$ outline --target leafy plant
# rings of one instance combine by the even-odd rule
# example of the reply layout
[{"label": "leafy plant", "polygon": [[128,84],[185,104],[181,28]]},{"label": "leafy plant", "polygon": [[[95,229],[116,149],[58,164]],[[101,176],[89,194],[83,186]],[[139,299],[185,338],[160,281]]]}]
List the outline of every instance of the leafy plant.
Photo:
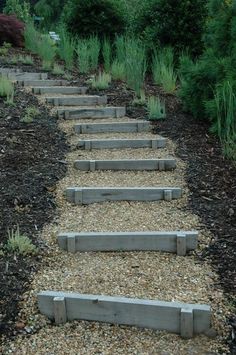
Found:
[{"label": "leafy plant", "polygon": [[92,70],[96,70],[98,67],[99,56],[101,45],[99,40],[97,36],[91,36],[88,41],[89,50],[90,54],[90,67]]},{"label": "leafy plant", "polygon": [[9,48],[11,48],[12,45],[10,43],[4,42],[2,46],[1,48],[0,46],[0,56],[4,56],[8,54]]},{"label": "leafy plant", "polygon": [[13,102],[14,94],[14,84],[5,76],[0,76],[0,97],[6,97],[7,101],[7,103],[11,103]]},{"label": "leafy plant", "polygon": [[88,73],[90,69],[90,56],[89,45],[88,41],[83,39],[79,39],[77,43],[76,49],[77,59],[79,70],[80,73]]},{"label": "leafy plant", "polygon": [[39,44],[41,40],[41,36],[39,32],[37,31],[32,22],[28,22],[25,27],[24,33],[25,47],[30,51],[34,53],[37,53],[38,51]]},{"label": "leafy plant", "polygon": [[91,86],[95,89],[99,90],[103,90],[108,88],[111,81],[111,75],[107,73],[105,73],[99,72],[98,76],[96,76],[92,79]]},{"label": "leafy plant", "polygon": [[164,119],[166,116],[165,104],[162,102],[161,101],[159,97],[156,97],[152,96],[148,98],[147,102],[147,106],[148,116],[150,120],[157,120]]},{"label": "leafy plant", "polygon": [[112,63],[111,70],[111,74],[113,79],[116,80],[125,80],[126,75],[125,74],[125,64],[124,62],[120,62],[117,60],[116,60]]},{"label": "leafy plant", "polygon": [[29,65],[33,65],[34,63],[33,59],[31,55],[27,55],[25,56],[20,56],[18,57],[18,61],[22,63],[22,64]]},{"label": "leafy plant", "polygon": [[24,45],[24,23],[20,21],[14,16],[7,16],[9,15],[0,14],[0,45],[1,45],[5,42],[11,43],[13,45],[17,47],[23,47]]},{"label": "leafy plant", "polygon": [[6,249],[10,252],[25,256],[30,255],[34,255],[39,251],[36,247],[28,237],[20,233],[19,226],[17,226],[16,230],[12,229],[13,230],[8,230],[8,240],[6,245]]},{"label": "leafy plant", "polygon": [[60,37],[60,41],[58,51],[60,58],[65,61],[65,65],[67,69],[72,69],[74,62],[74,61],[75,41],[72,39],[71,38],[64,28],[61,28],[59,32]]},{"label": "leafy plant", "polygon": [[143,89],[140,93],[140,96],[138,97],[136,96],[133,101],[133,105],[138,106],[142,106],[146,105],[146,97],[145,92]]},{"label": "leafy plant", "polygon": [[66,72],[64,72],[64,67],[56,63],[55,63],[53,67],[52,73],[56,75],[62,75]]},{"label": "leafy plant", "polygon": [[105,72],[109,72],[111,68],[111,61],[112,55],[111,44],[109,40],[108,39],[104,39],[103,44],[102,51],[104,63],[104,66]]},{"label": "leafy plant", "polygon": [[6,4],[3,11],[5,14],[12,15],[16,15],[16,17],[24,22],[28,22],[30,18],[30,5],[29,1],[24,0],[23,2],[19,0],[6,0]]},{"label": "leafy plant", "polygon": [[33,106],[26,108],[24,117],[20,120],[20,122],[27,123],[32,123],[33,121],[40,113],[37,107]]},{"label": "leafy plant", "polygon": [[150,48],[160,48],[170,46],[174,48],[176,52],[180,52],[184,49],[189,48],[190,54],[195,56],[201,54],[203,47],[202,36],[205,26],[205,22],[207,17],[206,0],[197,0],[193,1],[185,0],[178,1],[168,0],[150,0],[144,2],[144,4],[136,19],[134,31],[140,35],[146,45]]},{"label": "leafy plant", "polygon": [[173,49],[169,47],[170,48],[165,48],[161,50],[158,51],[160,52],[155,51],[153,57],[152,67],[153,77],[155,83],[161,85],[166,93],[173,93],[176,89],[177,76],[174,71],[174,58]]},{"label": "leafy plant", "polygon": [[144,46],[141,41],[135,38],[127,38],[125,42],[125,52],[126,58],[125,62],[126,68],[126,78],[128,86],[135,91],[136,95],[139,96],[143,87],[147,66],[146,59],[146,50]]},{"label": "leafy plant", "polygon": [[76,35],[82,37],[87,37],[96,34],[101,38],[105,37],[109,38],[113,37],[118,33],[124,32],[125,27],[125,20],[123,15],[122,8],[115,2],[111,0],[71,0],[66,3],[63,11],[62,20],[66,25],[67,30]]}]

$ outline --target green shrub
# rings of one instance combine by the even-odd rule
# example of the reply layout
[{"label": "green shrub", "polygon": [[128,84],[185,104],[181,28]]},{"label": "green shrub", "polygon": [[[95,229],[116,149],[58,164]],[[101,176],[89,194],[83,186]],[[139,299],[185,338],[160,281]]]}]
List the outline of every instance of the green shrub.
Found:
[{"label": "green shrub", "polygon": [[24,35],[25,44],[25,48],[34,53],[37,53],[38,51],[38,47],[40,40],[41,36],[40,34],[35,28],[32,22],[28,22],[30,23],[27,23],[25,28]]},{"label": "green shrub", "polygon": [[92,80],[91,84],[92,88],[99,90],[104,90],[109,88],[109,85],[111,81],[111,75],[107,73],[98,72],[100,73],[95,77]]},{"label": "green shrub", "polygon": [[143,87],[147,66],[146,59],[146,50],[144,46],[141,41],[135,38],[127,38],[125,42],[125,58],[126,74],[126,78],[128,86],[135,91],[136,95],[139,96]]},{"label": "green shrub", "polygon": [[99,40],[97,36],[90,36],[89,41],[88,39],[88,43],[90,54],[90,67],[92,70],[96,70],[98,67],[99,57],[101,45]]},{"label": "green shrub", "polygon": [[174,68],[174,54],[172,48],[168,47],[158,51],[155,51],[154,53],[152,65],[153,78],[155,83],[161,85],[166,93],[172,93],[176,90],[176,86],[177,76],[175,73]]},{"label": "green shrub", "polygon": [[[233,2],[223,2],[216,0],[209,0],[209,17],[205,39],[205,50],[202,56],[195,62],[191,61],[187,56],[182,56],[180,60],[180,71],[179,71],[181,82],[180,96],[184,104],[184,108],[192,113],[197,119],[210,119],[212,123],[212,130],[218,134],[223,144],[230,153],[226,153],[227,155],[236,156],[232,149],[236,152],[234,134],[234,128],[232,124],[232,120],[235,104],[235,99],[233,93],[236,87],[236,49],[235,44],[236,22],[236,17],[235,6]],[[221,133],[223,132],[231,132],[229,133]]]},{"label": "green shrub", "polygon": [[26,65],[33,65],[34,63],[33,59],[31,55],[24,55],[26,56],[21,55],[18,57],[18,61],[23,64]]},{"label": "green shrub", "polygon": [[37,15],[43,18],[42,25],[44,27],[49,28],[56,24],[59,20],[65,3],[66,3],[66,0],[49,0],[51,1],[45,0],[40,0],[35,4],[34,9]]},{"label": "green shrub", "polygon": [[109,40],[108,39],[104,39],[102,49],[103,58],[104,64],[104,68],[106,72],[109,72],[111,68],[111,64],[112,54],[111,44]]},{"label": "green shrub", "polygon": [[174,0],[150,0],[145,3],[136,22],[136,32],[140,34],[146,44],[150,48],[158,46],[159,47],[171,46],[178,52],[186,48],[189,48],[191,54],[196,55],[202,52],[202,35],[204,28],[207,13],[205,0],[197,0],[193,1],[185,0],[178,1]]},{"label": "green shrub", "polygon": [[83,37],[87,37],[91,35],[97,34],[100,38],[107,37],[114,37],[118,33],[124,32],[125,26],[125,22],[123,14],[121,8],[118,4],[111,0],[69,0],[65,6],[62,17],[63,22],[66,24],[67,30],[76,35]]},{"label": "green shrub", "polygon": [[126,48],[125,37],[123,36],[116,36],[115,41],[115,52],[116,60],[120,63],[125,63],[126,59]]},{"label": "green shrub", "polygon": [[28,22],[30,18],[30,5],[29,1],[24,0],[23,2],[19,0],[6,0],[6,4],[3,11],[5,14],[12,15],[16,15],[16,17],[20,20],[24,22]]},{"label": "green shrub", "polygon": [[21,120],[20,118],[20,122],[27,123],[32,123],[35,118],[40,114],[40,112],[37,107],[32,106],[27,108],[26,108],[24,117]]},{"label": "green shrub", "polygon": [[12,103],[13,102],[14,92],[14,85],[7,77],[3,76],[0,75],[0,97],[6,97],[8,103]]},{"label": "green shrub", "polygon": [[117,60],[116,60],[112,63],[111,70],[111,74],[113,79],[116,80],[125,80],[125,64],[123,61],[122,63]]},{"label": "green shrub", "polygon": [[64,67],[56,63],[55,63],[53,67],[52,74],[59,75],[63,75],[64,73]]},{"label": "green shrub", "polygon": [[53,42],[50,38],[49,36],[45,35],[40,37],[42,38],[41,39],[38,45],[38,48],[37,53],[39,56],[43,61],[46,70],[46,64],[48,69],[49,68],[50,68],[55,58],[56,54],[56,47],[55,47]]},{"label": "green shrub", "polygon": [[26,256],[29,255],[35,255],[38,251],[36,247],[28,237],[20,233],[19,226],[17,226],[16,230],[8,230],[8,239],[6,247],[9,252],[16,253],[20,255]]},{"label": "green shrub", "polygon": [[90,55],[89,44],[87,40],[79,39],[77,43],[76,50],[78,67],[80,73],[88,73],[90,69]]},{"label": "green shrub", "polygon": [[147,103],[148,118],[151,120],[157,120],[164,119],[166,116],[165,104],[162,102],[161,101],[159,97],[156,97],[152,96],[148,98]]},{"label": "green shrub", "polygon": [[140,92],[140,96],[139,97],[135,97],[132,103],[133,105],[138,106],[145,106],[146,104],[146,98],[145,91],[143,90]]},{"label": "green shrub", "polygon": [[61,28],[59,33],[60,37],[60,39],[58,51],[60,58],[65,61],[65,65],[67,69],[72,69],[74,62],[75,42],[71,37],[66,31],[64,28]]}]

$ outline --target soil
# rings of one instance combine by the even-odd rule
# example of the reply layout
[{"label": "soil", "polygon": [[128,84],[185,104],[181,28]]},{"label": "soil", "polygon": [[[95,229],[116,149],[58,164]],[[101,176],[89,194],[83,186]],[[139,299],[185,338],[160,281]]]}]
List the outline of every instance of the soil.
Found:
[{"label": "soil", "polygon": [[39,113],[32,123],[23,123],[19,121],[25,114],[25,108],[34,106],[38,107],[37,99],[17,88],[15,93],[14,106],[9,106],[0,98],[0,200],[0,246],[4,247],[8,238],[7,230],[19,226],[21,234],[27,235],[41,250],[36,257],[23,257],[9,253],[5,251],[5,255],[0,255],[0,332],[10,335],[17,331],[17,324],[15,318],[18,312],[18,305],[23,293],[29,285],[32,273],[38,268],[42,259],[43,247],[39,237],[42,227],[52,219],[55,213],[55,207],[53,192],[56,182],[63,177],[66,171],[65,165],[60,162],[64,157],[67,147],[65,137],[58,129],[56,120],[48,115],[47,111],[43,106],[39,106]]},{"label": "soil", "polygon": [[[167,119],[153,124],[155,132],[171,139],[177,144],[176,155],[185,161],[189,165],[185,176],[192,194],[187,207],[200,217],[202,223],[214,236],[204,251],[198,252],[199,263],[203,259],[207,259],[219,275],[218,281],[223,289],[228,302],[236,309],[235,295],[236,291],[236,170],[235,163],[224,158],[219,140],[209,132],[209,123],[201,120],[197,121],[191,116],[184,112],[178,99],[172,95],[166,95],[148,80],[145,90],[147,95],[158,94],[166,102],[167,112]],[[67,149],[65,138],[58,129],[56,120],[48,117],[48,113],[45,108],[40,107],[41,114],[33,124],[24,124],[19,122],[19,118],[27,105],[37,105],[37,100],[30,95],[26,95],[18,89],[16,97],[16,107],[8,107],[0,100],[0,157],[1,175],[0,179],[1,207],[1,213],[0,242],[6,241],[7,229],[19,224],[22,232],[27,233],[35,243],[42,246],[38,237],[40,230],[55,214],[53,191],[56,182],[64,176],[66,168],[63,162],[64,153]],[[8,255],[0,259],[0,271],[3,276],[0,282],[0,312],[1,330],[13,333],[17,331],[15,319],[18,309],[18,303],[24,290],[28,287],[32,273],[37,269],[42,259],[42,252],[40,256],[25,259]],[[144,106],[134,106],[132,102],[134,97],[133,91],[127,89],[122,82],[113,82],[109,89],[98,94],[108,94],[108,101],[110,105],[127,106],[127,116],[134,118],[145,118],[147,114]],[[231,354],[236,354],[236,311],[227,319],[233,331],[226,340],[231,350]],[[88,76],[78,76],[74,72],[71,83],[85,86]],[[36,65],[22,69],[26,71],[39,71],[37,61]],[[93,94],[98,93],[90,88],[89,93]],[[5,270],[7,261],[9,266],[6,274]]]}]

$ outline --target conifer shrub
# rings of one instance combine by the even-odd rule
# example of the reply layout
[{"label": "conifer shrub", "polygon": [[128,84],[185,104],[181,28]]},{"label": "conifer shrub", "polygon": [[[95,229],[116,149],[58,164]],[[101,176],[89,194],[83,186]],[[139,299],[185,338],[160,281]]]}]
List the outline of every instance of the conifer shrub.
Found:
[{"label": "conifer shrub", "polygon": [[71,0],[65,5],[62,17],[62,21],[66,24],[67,28],[72,34],[77,35],[81,37],[87,37],[91,35],[97,35],[101,38],[105,37],[109,38],[123,32],[125,28],[125,22],[123,14],[121,7],[116,4],[111,0]]},{"label": "conifer shrub", "polygon": [[24,45],[24,23],[20,21],[14,16],[13,15],[9,16],[4,14],[0,14],[0,45],[3,45],[4,42],[10,43],[14,46],[19,47],[23,47]]},{"label": "conifer shrub", "polygon": [[202,35],[205,23],[206,15],[206,0],[200,0],[190,1],[188,0],[152,0],[145,2],[143,8],[138,17],[136,23],[136,30],[141,36],[145,42],[150,47],[163,47],[170,46],[179,52],[185,48],[189,48],[191,54],[196,55],[202,52]]}]

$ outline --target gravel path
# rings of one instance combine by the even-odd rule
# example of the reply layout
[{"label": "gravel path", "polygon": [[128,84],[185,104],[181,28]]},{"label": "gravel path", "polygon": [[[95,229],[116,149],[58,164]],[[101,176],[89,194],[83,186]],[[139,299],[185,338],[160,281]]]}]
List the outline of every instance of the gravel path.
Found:
[{"label": "gravel path", "polygon": [[[185,257],[155,252],[97,253],[79,253],[72,255],[60,250],[56,243],[57,232],[67,231],[144,231],[167,230],[189,230],[194,229],[200,231],[200,241],[197,253],[208,243],[211,236],[200,223],[197,216],[186,208],[189,194],[184,177],[187,166],[177,158],[177,168],[171,172],[105,172],[97,171],[92,173],[76,171],[71,167],[74,159],[90,159],[161,158],[174,156],[175,145],[168,141],[167,148],[155,150],[147,149],[104,150],[91,152],[74,150],[67,155],[68,175],[58,183],[55,193],[58,206],[58,216],[51,225],[45,226],[42,237],[47,246],[48,253],[44,256],[44,265],[32,281],[31,291],[27,292],[18,317],[32,327],[32,333],[37,330],[35,334],[18,336],[3,349],[3,354],[37,354],[41,355],[80,354],[158,354],[162,355],[177,354],[217,354],[220,346],[226,355],[227,350],[222,348],[222,340],[225,335],[223,324],[228,311],[225,307],[222,292],[214,287],[217,277],[207,263],[199,263],[194,252]],[[201,336],[186,341],[175,335],[163,332],[90,322],[80,321],[56,327],[38,313],[36,305],[36,295],[38,291],[47,289],[96,294],[112,295],[173,301],[211,304],[213,312],[213,326],[218,335],[213,339]],[[184,194],[182,199],[169,203],[164,201],[158,202],[108,202],[83,206],[74,206],[64,200],[63,193],[66,187],[73,186],[174,186],[183,188]],[[68,138],[73,147],[78,137],[72,133],[73,122],[62,121],[61,128],[68,134]],[[118,134],[111,137],[130,137],[131,135]],[[103,135],[90,135],[94,140]],[[157,137],[147,133],[140,136]],[[132,134],[133,139],[141,134]]]}]

